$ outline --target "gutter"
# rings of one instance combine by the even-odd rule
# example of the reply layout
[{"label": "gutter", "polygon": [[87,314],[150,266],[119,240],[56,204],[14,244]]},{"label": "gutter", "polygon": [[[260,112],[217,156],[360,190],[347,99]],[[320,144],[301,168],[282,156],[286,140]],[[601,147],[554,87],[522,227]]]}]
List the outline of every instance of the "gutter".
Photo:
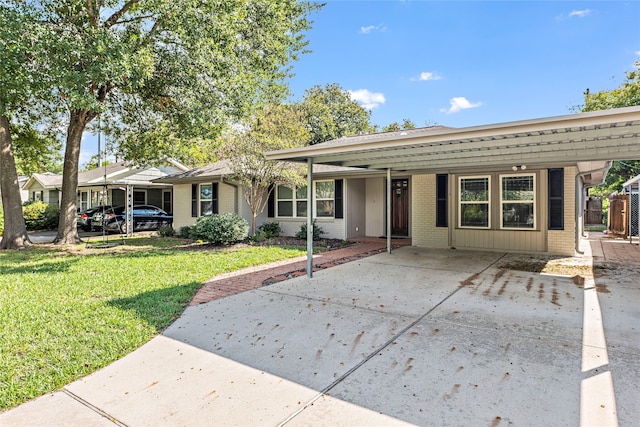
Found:
[{"label": "gutter", "polygon": [[[581,255],[585,253],[580,250],[580,236],[582,236],[584,231],[584,223],[579,231],[578,229],[580,214],[582,210],[582,199],[584,190],[604,183],[607,174],[609,170],[613,165],[613,161],[608,161],[607,166],[600,168],[578,173],[575,178],[575,194],[576,192],[575,203],[575,251]],[[580,180],[585,176],[596,172],[603,172],[602,180],[596,184],[592,183],[581,189],[580,186]]]}]

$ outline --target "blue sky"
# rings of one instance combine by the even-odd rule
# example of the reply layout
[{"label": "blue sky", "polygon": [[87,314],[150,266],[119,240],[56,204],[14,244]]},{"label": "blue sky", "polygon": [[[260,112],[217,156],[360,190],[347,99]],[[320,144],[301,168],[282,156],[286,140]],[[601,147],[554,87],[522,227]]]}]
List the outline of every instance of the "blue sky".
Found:
[{"label": "blue sky", "polygon": [[[446,1],[358,1],[326,0],[326,6],[312,16],[313,28],[307,35],[310,52],[294,63],[290,87],[296,100],[301,98],[305,90],[314,86],[335,83],[352,92],[352,97],[372,112],[372,122],[382,126],[408,117],[419,127],[429,124],[462,127],[569,114],[573,112],[572,108],[582,103],[584,89],[595,91],[617,88],[640,55],[640,1]],[[88,135],[83,147],[81,164],[97,151],[95,138]]]}]

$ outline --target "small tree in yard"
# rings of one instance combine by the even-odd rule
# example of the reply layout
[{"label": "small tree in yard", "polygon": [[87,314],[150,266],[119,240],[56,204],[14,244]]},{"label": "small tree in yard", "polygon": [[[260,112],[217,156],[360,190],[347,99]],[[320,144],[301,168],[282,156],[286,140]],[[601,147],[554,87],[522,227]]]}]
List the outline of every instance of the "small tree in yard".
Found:
[{"label": "small tree in yard", "polygon": [[227,134],[224,141],[222,157],[228,159],[232,173],[232,179],[243,186],[243,195],[252,213],[251,235],[255,237],[256,229],[256,219],[264,210],[267,204],[270,193],[276,185],[285,185],[289,187],[304,185],[303,168],[290,163],[265,160],[264,153],[268,151],[304,146],[310,135],[305,126],[302,113],[296,105],[271,104],[258,114],[246,128]]}]

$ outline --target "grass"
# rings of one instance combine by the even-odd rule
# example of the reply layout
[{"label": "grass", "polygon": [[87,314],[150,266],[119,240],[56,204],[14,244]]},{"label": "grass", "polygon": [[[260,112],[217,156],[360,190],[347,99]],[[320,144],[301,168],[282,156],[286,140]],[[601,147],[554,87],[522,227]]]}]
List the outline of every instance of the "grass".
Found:
[{"label": "grass", "polygon": [[217,250],[200,247],[184,247],[179,239],[134,239],[121,246],[109,249],[88,249],[82,245],[66,248],[39,245],[22,251],[0,251],[0,395],[0,411],[63,386],[109,364],[134,350],[158,334],[179,316],[205,280],[219,274],[249,266],[304,255],[300,249],[283,247],[248,247],[235,250]]}]

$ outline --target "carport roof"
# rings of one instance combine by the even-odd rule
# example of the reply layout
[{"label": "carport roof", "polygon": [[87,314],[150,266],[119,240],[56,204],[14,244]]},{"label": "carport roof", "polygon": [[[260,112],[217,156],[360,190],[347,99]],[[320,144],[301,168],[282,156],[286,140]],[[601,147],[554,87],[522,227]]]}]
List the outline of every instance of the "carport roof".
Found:
[{"label": "carport roof", "polygon": [[431,127],[413,130],[346,137],[307,147],[266,153],[266,159],[305,162],[310,159],[315,163],[339,166],[381,169],[389,168],[395,171],[448,171],[481,169],[522,165],[551,167],[584,162],[640,158],[640,107],[624,108],[463,128]]}]

